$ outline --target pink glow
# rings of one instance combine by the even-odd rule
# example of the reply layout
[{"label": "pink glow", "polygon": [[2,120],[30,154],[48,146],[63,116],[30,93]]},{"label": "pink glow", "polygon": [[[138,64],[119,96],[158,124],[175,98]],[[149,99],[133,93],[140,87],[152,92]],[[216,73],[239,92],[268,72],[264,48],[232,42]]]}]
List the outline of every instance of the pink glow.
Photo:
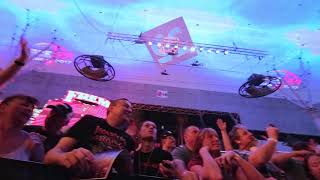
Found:
[{"label": "pink glow", "polygon": [[[49,99],[47,103],[44,107],[48,106],[49,105],[55,105],[64,103],[68,103],[73,109],[73,115],[68,125],[69,126],[71,126],[77,122],[82,116],[87,115],[87,114],[96,116],[101,118],[105,118],[107,110],[106,105],[109,101],[107,99],[100,97],[79,92],[73,91],[68,91],[68,93],[65,97],[64,99],[50,100]],[[32,120],[27,124],[35,125],[39,125],[43,126],[44,125],[44,121],[47,116],[50,112],[51,109],[47,108],[44,108],[38,112],[34,114],[34,120]],[[77,100],[77,99],[84,100],[91,102],[93,102],[94,97],[96,97],[96,105],[92,105],[86,104]],[[106,100],[103,103],[102,99]],[[85,96],[88,95],[90,96]]]},{"label": "pink glow", "polygon": [[69,60],[70,60],[74,58],[74,54],[62,46],[55,44],[53,44],[51,48],[52,50],[52,59]]},{"label": "pink glow", "polygon": [[53,43],[52,44],[48,43],[37,43],[31,48],[31,52],[33,55],[37,55],[34,59],[34,60],[39,61],[45,61],[50,63],[46,63],[46,64],[57,63],[63,63],[70,64],[74,58],[74,53],[68,50],[64,47],[60,45]]},{"label": "pink glow", "polygon": [[301,84],[302,83],[302,79],[297,75],[294,73],[287,70],[275,70],[282,75],[282,79],[284,82],[284,86],[290,86],[298,88]]}]

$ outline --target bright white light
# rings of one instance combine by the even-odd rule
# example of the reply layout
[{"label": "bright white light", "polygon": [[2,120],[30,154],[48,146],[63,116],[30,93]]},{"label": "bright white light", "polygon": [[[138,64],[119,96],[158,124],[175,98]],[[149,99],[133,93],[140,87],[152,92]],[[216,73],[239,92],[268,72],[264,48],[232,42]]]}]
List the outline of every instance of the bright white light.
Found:
[{"label": "bright white light", "polygon": [[149,46],[152,46],[153,43],[150,41],[148,43]]},{"label": "bright white light", "polygon": [[210,49],[208,49],[207,52],[210,53],[213,51]]},{"label": "bright white light", "polygon": [[182,50],[183,48],[183,50],[187,50],[187,46],[183,46]]},{"label": "bright white light", "polygon": [[204,48],[202,47],[198,49],[201,51],[203,51]]},{"label": "bright white light", "polygon": [[165,46],[166,48],[170,48],[170,44],[166,44]]},{"label": "bright white light", "polygon": [[224,53],[225,55],[229,54],[229,51],[225,50]]},{"label": "bright white light", "polygon": [[218,54],[220,53],[220,50],[216,50],[215,53]]},{"label": "bright white light", "polygon": [[193,52],[197,49],[195,47],[191,47],[190,50],[192,52]]},{"label": "bright white light", "polygon": [[178,45],[176,45],[173,47],[177,49],[178,47]]},{"label": "bright white light", "polygon": [[160,42],[156,44],[158,45],[156,46],[161,47],[162,46]]}]

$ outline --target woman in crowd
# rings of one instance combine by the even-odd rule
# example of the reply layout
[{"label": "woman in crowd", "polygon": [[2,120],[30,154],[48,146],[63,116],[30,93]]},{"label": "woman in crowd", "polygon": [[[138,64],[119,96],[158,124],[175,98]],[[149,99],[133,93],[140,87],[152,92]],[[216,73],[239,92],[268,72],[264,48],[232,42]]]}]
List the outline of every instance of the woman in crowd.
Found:
[{"label": "woman in crowd", "polygon": [[203,128],[199,134],[195,146],[195,153],[192,159],[188,165],[189,169],[194,172],[198,175],[200,180],[205,179],[213,180],[218,179],[237,179],[241,180],[250,179],[255,180],[264,179],[262,175],[249,163],[240,157],[239,155],[232,151],[228,151],[221,156],[220,151],[220,146],[218,136],[215,130],[211,128]]},{"label": "woman in crowd", "polygon": [[320,180],[320,154],[318,153],[316,154],[311,154],[306,157],[305,160],[306,169],[308,173],[310,180]]}]

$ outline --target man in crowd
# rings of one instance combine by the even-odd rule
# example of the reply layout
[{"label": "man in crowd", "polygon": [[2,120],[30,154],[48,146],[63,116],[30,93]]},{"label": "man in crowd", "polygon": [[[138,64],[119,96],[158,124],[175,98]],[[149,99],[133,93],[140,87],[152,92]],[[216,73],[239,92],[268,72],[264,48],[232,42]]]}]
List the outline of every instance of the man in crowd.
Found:
[{"label": "man in crowd", "polygon": [[172,151],[173,161],[177,170],[178,174],[178,176],[182,179],[188,178],[189,179],[197,179],[197,177],[194,173],[187,170],[187,166],[192,157],[192,156],[194,149],[195,142],[197,138],[198,134],[200,130],[198,127],[194,126],[190,126],[185,129],[184,134],[184,140],[185,144],[177,147]]},{"label": "man in crowd", "polygon": [[282,153],[276,152],[276,147],[278,140],[278,136],[279,132],[278,128],[271,125],[266,128],[266,133],[268,137],[266,143],[262,144],[258,141],[248,129],[241,125],[236,125],[230,132],[230,137],[234,147],[238,148],[242,152],[249,152],[247,157],[249,162],[255,166],[265,177],[273,177],[279,179],[283,179],[287,178],[284,171],[277,167],[283,167],[283,165],[288,163],[288,161],[292,158],[301,156],[302,157],[306,155],[311,152],[303,151],[294,151],[290,153]]},{"label": "man in crowd", "polygon": [[176,140],[173,133],[170,131],[166,131],[162,134],[161,139],[161,144],[162,150],[166,151],[170,153],[171,153],[176,146]]},{"label": "man in crowd", "polygon": [[38,100],[33,97],[24,95],[15,95],[6,98],[1,102],[0,107],[0,143],[1,141],[0,150],[0,157],[5,158],[20,160],[29,161],[42,161],[44,153],[41,137],[35,134],[28,133],[22,130],[26,122],[31,118],[33,111],[34,107],[38,104]]},{"label": "man in crowd", "polygon": [[174,167],[169,167],[173,164],[171,164],[172,157],[170,153],[161,149],[162,148],[156,148],[155,145],[157,133],[157,128],[155,123],[151,121],[144,121],[141,127],[139,132],[140,140],[140,146],[138,150],[134,154],[134,169],[135,173],[140,175],[157,176],[165,176],[167,177],[172,176],[172,172],[169,170]]},{"label": "man in crowd", "polygon": [[110,150],[120,150],[127,149],[129,152],[134,150],[134,143],[132,139],[128,134],[124,132],[123,128],[127,126],[132,113],[132,104],[126,99],[118,99],[116,100],[112,100],[107,112],[106,118],[104,119],[89,115],[83,117],[72,127],[69,130],[66,134],[53,149],[50,150],[45,157],[45,163],[50,164],[56,164],[64,166],[68,168],[77,169],[85,172],[90,170],[90,166],[94,159],[94,154]]}]

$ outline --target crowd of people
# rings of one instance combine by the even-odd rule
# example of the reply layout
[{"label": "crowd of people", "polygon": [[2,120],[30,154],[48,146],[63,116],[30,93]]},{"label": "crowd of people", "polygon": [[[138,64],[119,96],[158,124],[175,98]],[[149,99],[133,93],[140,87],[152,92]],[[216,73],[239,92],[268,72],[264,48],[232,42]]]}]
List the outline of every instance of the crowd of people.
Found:
[{"label": "crowd of people", "polygon": [[[67,104],[62,104],[47,106],[50,112],[46,118],[44,126],[25,126],[39,102],[36,98],[26,95],[16,95],[5,98],[0,104],[0,157],[5,158],[26,161],[34,161],[66,167],[75,176],[84,176],[92,171],[92,165],[96,154],[113,150],[123,150],[128,152],[129,156],[125,164],[114,169],[119,175],[129,176],[134,175],[155,176],[164,178],[194,180],[237,179],[241,180],[278,179],[313,179],[320,180],[320,154],[316,143],[296,142],[290,152],[277,152],[279,129],[272,125],[266,127],[267,140],[263,142],[256,139],[252,133],[244,126],[240,124],[235,125],[230,132],[227,132],[227,123],[221,119],[217,119],[217,125],[221,135],[220,137],[215,129],[209,127],[201,128],[193,125],[185,127],[183,135],[183,145],[177,146],[176,136],[171,131],[166,131],[159,136],[157,124],[151,120],[145,120],[139,123],[132,120],[132,105],[130,101],[124,98],[112,100],[109,107],[105,119],[90,115],[85,115],[75,124],[66,131],[61,131],[62,127],[67,125],[72,115],[72,107]],[[23,66],[28,58],[26,41],[21,39],[21,55],[5,70],[0,73],[0,85],[15,75],[17,70]]]}]

